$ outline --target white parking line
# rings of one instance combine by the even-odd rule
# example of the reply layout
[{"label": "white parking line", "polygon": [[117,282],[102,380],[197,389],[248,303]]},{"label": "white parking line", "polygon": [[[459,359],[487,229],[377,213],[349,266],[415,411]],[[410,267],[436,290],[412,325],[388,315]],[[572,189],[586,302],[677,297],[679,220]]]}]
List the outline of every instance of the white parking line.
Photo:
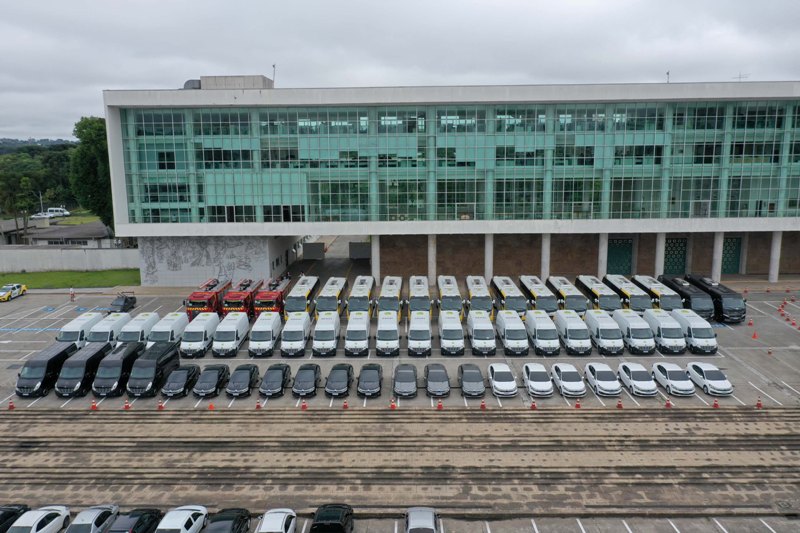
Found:
[{"label": "white parking line", "polygon": [[776,531],[767,523],[763,520],[764,519],[759,518],[760,522],[772,533],[776,533]]},{"label": "white parking line", "polygon": [[331,396],[329,404],[329,408],[332,408],[334,398],[332,397]]},{"label": "white parking line", "polygon": [[534,519],[531,519],[531,523],[533,530],[534,533],[540,533]]},{"label": "white parking line", "polygon": [[487,533],[491,533],[491,529],[487,520],[483,523],[485,524],[486,532]]},{"label": "white parking line", "polygon": [[295,407],[298,407],[300,404],[302,398],[300,397],[299,396],[296,402]]},{"label": "white parking line", "polygon": [[469,405],[466,397],[464,396],[462,396],[463,402],[464,402],[465,408],[469,408]]},{"label": "white parking line", "polygon": [[73,400],[72,396],[71,398],[70,398],[59,407],[62,408],[63,408]]},{"label": "white parking line", "polygon": [[203,400],[203,398],[200,398],[196,403],[194,406],[194,408],[197,408],[199,405]]},{"label": "white parking line", "polygon": [[501,401],[500,398],[495,396],[495,398],[500,408],[504,407],[503,406]]},{"label": "white parking line", "polygon": [[365,395],[363,403],[363,407],[366,408],[367,401],[367,397]]},{"label": "white parking line", "polygon": [[0,400],[0,404],[4,403],[16,395],[13,392],[12,394],[5,398],[6,399]]},{"label": "white parking line", "polygon": [[729,533],[720,523],[716,518],[711,518],[723,533]]},{"label": "white parking line", "polygon": [[301,532],[301,533],[305,533],[307,527],[308,521],[307,519],[306,519],[303,524],[303,526]]},{"label": "white parking line", "polygon": [[593,388],[589,387],[593,394],[600,403],[605,407],[606,407],[606,405],[596,392],[595,392]]},{"label": "white parking line", "polygon": [[174,311],[172,312],[176,313],[180,311],[181,311],[181,308],[182,310],[184,306],[182,305],[180,306]]},{"label": "white parking line", "polygon": [[672,521],[668,519],[669,524],[670,524],[676,533],[681,533],[680,531]]},{"label": "white parking line", "polygon": [[434,407],[434,403],[432,395],[430,398],[430,405],[432,409]]},{"label": "white parking line", "polygon": [[695,391],[694,396],[696,397],[701,401],[707,406],[711,405],[703,398],[698,394]]},{"label": "white parking line", "polygon": [[586,531],[583,526],[580,520],[576,518],[577,523],[582,533],[586,533]]},{"label": "white parking line", "polygon": [[572,405],[566,397],[562,395],[562,399],[564,399],[564,400],[567,405],[567,406],[572,407]]},{"label": "white parking line", "polygon": [[98,406],[102,404],[105,400],[107,397],[104,396],[104,397],[100,399],[101,400],[96,403],[97,407]]},{"label": "white parking line", "polygon": [[231,408],[234,403],[236,399],[237,398],[232,398],[229,404],[228,403],[228,408]]},{"label": "white parking line", "polygon": [[[794,331],[796,327],[792,327],[790,322],[785,321],[785,319],[774,316],[771,314],[767,314],[768,317],[782,324],[787,327],[788,327]],[[778,307],[767,302],[760,302],[776,310],[778,309]],[[746,304],[749,305],[751,304]]]},{"label": "white parking line", "polygon": [[623,524],[625,528],[628,533],[633,533],[631,529],[628,525],[625,520],[622,520],[622,524]]},{"label": "white parking line", "polygon": [[43,398],[41,397],[38,398],[26,406],[26,408],[32,407],[34,405],[40,400]]},{"label": "white parking line", "polygon": [[161,405],[166,406],[168,402],[169,402],[171,398],[169,397],[161,403],[163,404]]},{"label": "white parking line", "polygon": [[36,353],[36,350],[32,351],[30,351],[30,352],[23,356],[18,360],[22,361],[25,360],[25,359],[34,353]]},{"label": "white parking line", "polygon": [[797,394],[800,395],[800,391],[799,391],[795,389],[791,386],[786,383],[785,381],[781,381],[781,383]]},{"label": "white parking line", "polygon": [[764,396],[765,396],[780,406],[784,405],[779,401],[756,386],[751,382],[749,380],[748,383],[749,384],[758,391]]},{"label": "white parking line", "polygon": [[439,528],[442,533],[446,533],[445,532],[443,524],[441,517],[439,520]]},{"label": "white parking line", "polygon": [[398,533],[398,524],[396,520],[394,522],[394,533]]},{"label": "white parking line", "polygon": [[626,389],[623,389],[623,390],[626,394],[636,405],[640,407],[641,406],[638,401],[634,398],[634,396],[629,393]]},{"label": "white parking line", "polygon": [[731,395],[732,399],[733,398],[743,406],[744,406],[748,405],[746,404],[737,397],[735,395]]}]

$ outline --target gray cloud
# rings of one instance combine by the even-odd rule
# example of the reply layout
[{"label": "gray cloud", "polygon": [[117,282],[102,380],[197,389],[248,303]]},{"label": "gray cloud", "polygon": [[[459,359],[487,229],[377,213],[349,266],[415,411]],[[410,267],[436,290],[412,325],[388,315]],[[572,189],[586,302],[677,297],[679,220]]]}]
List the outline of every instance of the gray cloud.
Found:
[{"label": "gray cloud", "polygon": [[663,82],[669,69],[672,81],[730,81],[741,71],[752,81],[797,79],[800,6],[795,0],[772,0],[757,4],[749,0],[677,0],[667,3],[642,0],[544,2],[517,0],[488,1],[446,0],[431,1],[303,0],[281,3],[264,0],[239,0],[225,3],[202,0],[72,1],[9,2],[0,21],[0,137],[68,137],[80,116],[102,114],[102,89],[180,87],[185,80],[203,75],[272,73],[272,63],[278,64],[277,86],[286,87],[627,82]]}]

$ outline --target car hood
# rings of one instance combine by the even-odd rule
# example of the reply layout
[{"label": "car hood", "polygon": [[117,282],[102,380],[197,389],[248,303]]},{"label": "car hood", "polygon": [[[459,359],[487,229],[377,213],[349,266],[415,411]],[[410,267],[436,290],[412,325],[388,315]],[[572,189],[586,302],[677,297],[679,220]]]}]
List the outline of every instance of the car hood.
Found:
[{"label": "car hood", "polygon": [[449,388],[449,383],[445,381],[428,381],[428,388],[436,390],[444,390]]},{"label": "car hood", "polygon": [[493,387],[498,390],[507,391],[511,391],[517,388],[517,384],[513,382],[499,381],[493,382]]},{"label": "car hood", "polygon": [[360,388],[369,389],[373,389],[378,388],[380,382],[376,379],[369,379],[363,380],[363,379],[359,381],[359,386]]},{"label": "car hood", "polygon": [[343,389],[347,387],[348,381],[345,379],[329,379],[326,384],[327,387],[333,389]]},{"label": "car hood", "polygon": [[408,382],[396,382],[394,386],[395,390],[401,392],[412,392],[417,389],[416,383]]},{"label": "car hood", "polygon": [[474,393],[485,391],[485,385],[481,382],[462,382],[462,390],[469,392],[476,392]]},{"label": "car hood", "polygon": [[732,384],[727,380],[712,380],[714,381],[709,380],[708,382],[709,386],[715,389],[722,390],[727,390],[732,388]]}]

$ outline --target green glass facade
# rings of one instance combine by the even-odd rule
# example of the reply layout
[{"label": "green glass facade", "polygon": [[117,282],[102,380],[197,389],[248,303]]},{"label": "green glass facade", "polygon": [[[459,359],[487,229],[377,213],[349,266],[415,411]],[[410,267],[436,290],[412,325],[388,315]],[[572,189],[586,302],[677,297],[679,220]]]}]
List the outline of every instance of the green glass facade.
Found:
[{"label": "green glass facade", "polygon": [[299,222],[441,220],[638,219],[733,217],[779,217],[800,215],[800,101],[756,101],[538,104],[324,107],[122,108],[120,114],[129,223],[201,222]]}]

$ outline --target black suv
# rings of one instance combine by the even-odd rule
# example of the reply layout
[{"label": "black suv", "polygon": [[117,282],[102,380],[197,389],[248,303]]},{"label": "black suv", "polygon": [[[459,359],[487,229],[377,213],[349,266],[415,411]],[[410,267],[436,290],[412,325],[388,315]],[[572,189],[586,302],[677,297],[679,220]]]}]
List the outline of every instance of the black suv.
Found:
[{"label": "black suv", "polygon": [[353,509],[350,505],[344,504],[327,504],[318,508],[314,516],[314,519],[310,529],[310,533],[352,533],[353,529]]},{"label": "black suv", "polygon": [[27,505],[21,504],[16,505],[10,505],[0,506],[0,533],[5,533],[19,517],[30,509]]},{"label": "black suv", "polygon": [[136,298],[132,292],[120,292],[110,305],[110,312],[115,312],[119,313],[123,312],[127,312],[134,308],[137,302]]},{"label": "black suv", "polygon": [[235,508],[230,508],[221,510],[213,515],[209,520],[208,524],[203,533],[248,533],[250,529],[251,518],[250,513],[247,509]]},{"label": "black suv", "polygon": [[156,529],[164,514],[158,509],[145,508],[135,509],[128,513],[120,513],[107,533],[153,533]]}]

